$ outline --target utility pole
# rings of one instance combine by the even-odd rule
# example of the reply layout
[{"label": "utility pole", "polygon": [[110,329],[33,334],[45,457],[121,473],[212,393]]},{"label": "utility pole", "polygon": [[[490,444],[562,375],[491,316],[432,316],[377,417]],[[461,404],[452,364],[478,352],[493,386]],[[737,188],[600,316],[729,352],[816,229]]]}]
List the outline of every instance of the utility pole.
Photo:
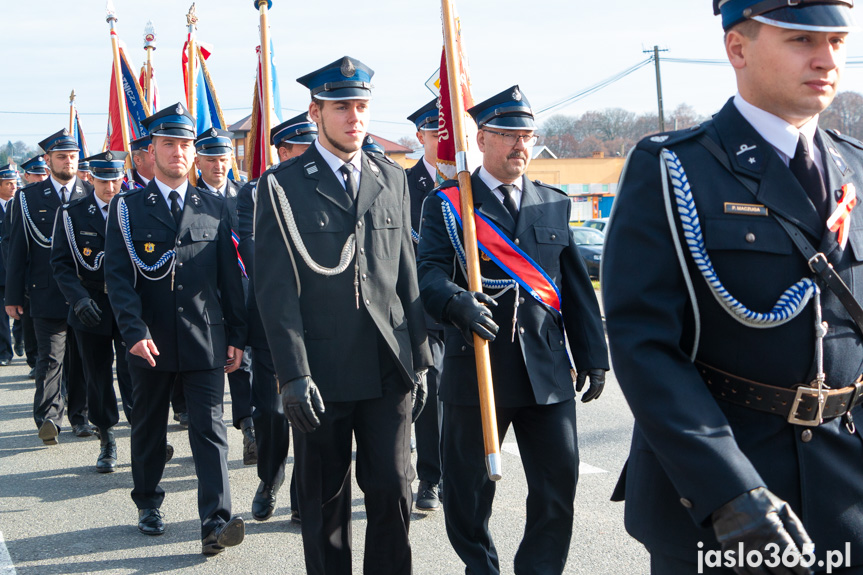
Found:
[{"label": "utility pole", "polygon": [[660,61],[659,52],[667,52],[667,49],[660,50],[656,44],[652,50],[644,50],[643,53],[653,53],[653,59],[655,63],[655,67],[657,91],[659,129],[660,133],[665,131],[665,126],[663,100],[661,82]]}]

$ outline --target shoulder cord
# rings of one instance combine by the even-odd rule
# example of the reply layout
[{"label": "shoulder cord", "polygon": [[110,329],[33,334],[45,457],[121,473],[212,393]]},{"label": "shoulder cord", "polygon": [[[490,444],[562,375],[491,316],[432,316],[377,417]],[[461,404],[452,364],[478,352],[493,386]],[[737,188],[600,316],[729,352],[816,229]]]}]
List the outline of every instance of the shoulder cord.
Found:
[{"label": "shoulder cord", "polygon": [[[687,246],[695,264],[707,283],[713,295],[727,313],[738,322],[751,328],[770,328],[780,326],[794,319],[805,307],[818,289],[812,278],[803,278],[785,291],[779,298],[771,311],[767,313],[760,313],[750,310],[732,296],[721,283],[705,248],[700,222],[687,176],[679,159],[675,153],[667,149],[662,149],[662,159],[670,176],[679,215]],[[668,199],[668,179],[663,177],[663,185]],[[675,243],[679,245],[679,238],[674,230]],[[674,229],[673,220],[669,220],[673,231]],[[685,270],[685,265],[681,261],[681,266]]]},{"label": "shoulder cord", "polygon": [[[131,236],[131,228],[129,219],[128,208],[123,197],[118,198],[118,214],[119,224],[122,236],[133,266],[139,270],[144,278],[153,281],[161,280],[174,270],[176,263],[176,250],[170,250],[161,256],[155,264],[151,265],[146,265],[139,257],[134,247]],[[157,270],[164,266],[169,260],[171,263],[166,271],[161,276],[155,277],[151,277],[142,272],[152,272]],[[135,286],[137,282],[137,273],[135,276]]]},{"label": "shoulder cord", "polygon": [[87,263],[78,248],[74,233],[73,224],[67,210],[62,210],[65,230],[69,244],[75,256],[76,273],[78,270],[78,262],[86,269],[92,272],[96,272],[101,268],[102,260],[104,256],[104,251],[99,252],[94,259],[94,263],[92,266]]},{"label": "shoulder cord", "polygon": [[418,244],[420,240],[420,234],[415,230],[411,227],[411,237],[414,244]]},{"label": "shoulder cord", "polygon": [[[343,273],[349,266],[351,262],[355,257],[356,239],[355,234],[351,234],[342,248],[339,264],[332,268],[323,267],[313,260],[307,250],[296,224],[291,207],[284,190],[273,175],[269,174],[267,180],[270,191],[271,202],[275,213],[284,242],[290,256],[297,285],[298,297],[301,291],[301,286],[297,267],[287,235],[278,214],[281,211],[289,235],[298,253],[309,268],[316,273],[328,277],[334,276]],[[355,286],[357,286],[358,263],[355,267]],[[280,204],[277,209],[276,198]]]},{"label": "shoulder cord", "polygon": [[25,237],[29,235],[35,242],[39,246],[43,248],[50,249],[52,245],[52,238],[45,237],[40,231],[33,221],[29,211],[26,198],[26,194],[22,191],[19,195],[21,208],[24,222]]},{"label": "shoulder cord", "polygon": [[[466,265],[466,255],[458,232],[459,228],[452,210],[447,202],[443,201],[441,204],[445,226],[448,236],[456,254],[456,259],[465,278],[467,278]],[[481,277],[481,284],[484,288],[498,290],[494,295],[489,294],[494,300],[500,297],[511,289],[515,289],[511,342],[514,341],[517,324],[517,313],[519,305],[519,286],[518,282],[512,279],[492,279]]]}]

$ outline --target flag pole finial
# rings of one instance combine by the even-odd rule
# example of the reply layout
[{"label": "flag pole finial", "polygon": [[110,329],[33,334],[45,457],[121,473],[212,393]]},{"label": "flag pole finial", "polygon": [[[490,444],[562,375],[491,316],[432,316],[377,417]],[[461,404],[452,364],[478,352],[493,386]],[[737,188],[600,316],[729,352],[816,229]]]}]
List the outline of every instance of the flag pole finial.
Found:
[{"label": "flag pole finial", "polygon": [[112,22],[116,22],[117,20],[115,8],[112,0],[107,0],[106,5],[106,21],[110,23]]},{"label": "flag pole finial", "polygon": [[145,27],[144,32],[144,49],[147,50],[151,49],[156,50],[156,37],[154,27],[152,21],[148,21]]},{"label": "flag pole finial", "polygon": [[73,89],[70,95],[70,104],[73,103],[76,97],[76,95],[74,89]]},{"label": "flag pole finial", "polygon": [[198,20],[196,13],[196,6],[194,2],[193,2],[187,14],[187,25],[190,27],[194,26],[196,29]]}]

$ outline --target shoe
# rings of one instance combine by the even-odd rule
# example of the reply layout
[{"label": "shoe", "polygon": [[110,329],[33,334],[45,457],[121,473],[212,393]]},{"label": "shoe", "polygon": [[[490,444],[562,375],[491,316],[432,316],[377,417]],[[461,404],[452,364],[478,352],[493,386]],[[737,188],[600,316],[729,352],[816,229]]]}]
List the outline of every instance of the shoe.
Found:
[{"label": "shoe", "polygon": [[138,530],[145,535],[156,536],[164,534],[165,530],[164,515],[158,508],[153,508],[149,509],[139,509],[139,515]]},{"label": "shoe", "polygon": [[35,372],[36,368],[34,367],[33,366],[28,374],[28,378],[31,379],[35,379]]},{"label": "shoe", "polygon": [[417,509],[430,510],[436,510],[440,507],[439,490],[439,485],[426,481],[420,481],[418,487],[416,505]]},{"label": "shoe", "polygon": [[0,366],[6,366],[10,365],[11,359],[0,359]]},{"label": "shoe", "polygon": [[414,437],[412,435],[410,443],[410,451],[411,453],[415,453],[416,451],[416,441]]},{"label": "shoe", "polygon": [[252,510],[253,518],[259,521],[264,521],[270,518],[273,514],[275,509],[277,498],[277,494],[280,488],[281,484],[266,484],[261,481],[253,499]]},{"label": "shoe", "polygon": [[241,422],[241,430],[243,434],[243,465],[257,465],[257,449],[252,418],[250,417],[245,417]]},{"label": "shoe", "polygon": [[227,547],[239,545],[244,539],[245,531],[243,519],[239,516],[235,516],[228,522],[210,532],[202,541],[202,553],[205,555],[214,555],[220,553]]},{"label": "shoe", "polygon": [[291,521],[292,523],[301,524],[301,519],[299,509],[292,509],[291,512]]},{"label": "shoe", "polygon": [[187,412],[174,413],[174,420],[178,422],[181,427],[188,428],[189,426],[189,416]]},{"label": "shoe", "polygon": [[72,425],[72,430],[74,434],[78,437],[82,438],[86,437],[90,437],[94,435],[94,431],[93,427],[86,423]]},{"label": "shoe", "polygon": [[117,459],[117,449],[114,434],[109,428],[103,430],[99,430],[100,444],[101,445],[100,454],[97,460],[96,467],[97,472],[102,473],[110,473],[115,471]]},{"label": "shoe", "polygon": [[25,351],[23,343],[17,343],[17,341],[14,347],[14,352],[16,356],[20,357],[24,356]]},{"label": "shoe", "polygon": [[170,443],[166,441],[166,456],[165,463],[169,462],[173,458],[174,452],[174,447]]},{"label": "shoe", "polygon": [[51,420],[45,420],[42,424],[39,429],[38,435],[45,445],[54,445],[58,444],[59,427]]}]

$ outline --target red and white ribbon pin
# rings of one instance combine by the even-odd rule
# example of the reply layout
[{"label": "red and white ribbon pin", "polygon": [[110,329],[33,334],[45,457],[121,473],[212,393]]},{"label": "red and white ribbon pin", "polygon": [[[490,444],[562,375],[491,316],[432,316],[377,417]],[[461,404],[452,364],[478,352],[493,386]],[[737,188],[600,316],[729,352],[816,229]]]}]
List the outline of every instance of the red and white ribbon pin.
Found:
[{"label": "red and white ribbon pin", "polygon": [[834,212],[828,219],[826,224],[829,230],[833,232],[838,232],[837,240],[840,246],[840,248],[844,250],[848,240],[850,228],[850,215],[857,202],[856,191],[855,187],[853,183],[849,183],[842,186],[842,196],[839,204]]}]

